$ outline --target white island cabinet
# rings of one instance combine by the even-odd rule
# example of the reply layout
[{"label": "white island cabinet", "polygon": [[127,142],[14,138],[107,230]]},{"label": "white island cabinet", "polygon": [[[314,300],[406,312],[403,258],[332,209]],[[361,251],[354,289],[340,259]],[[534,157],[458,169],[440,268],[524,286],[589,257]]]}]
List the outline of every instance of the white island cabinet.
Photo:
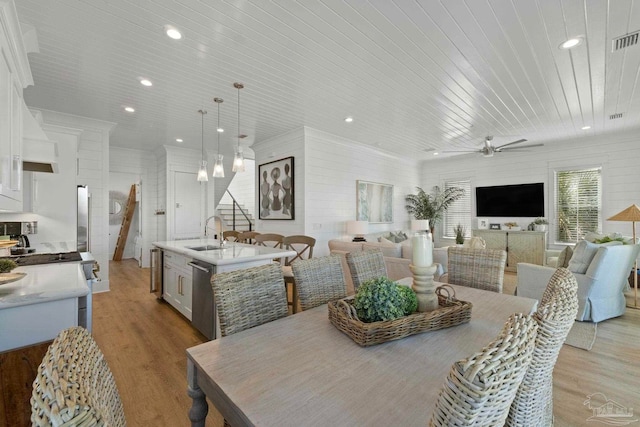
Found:
[{"label": "white island cabinet", "polygon": [[[211,239],[192,239],[174,241],[154,242],[153,246],[160,248],[163,252],[162,274],[163,280],[162,298],[187,318],[199,329],[196,319],[202,319],[202,313],[194,313],[194,310],[207,310],[205,317],[215,316],[215,308],[206,306],[213,303],[210,283],[195,283],[192,262],[206,263],[208,274],[213,274],[259,266],[271,263],[276,259],[295,256],[295,251],[252,245],[227,242],[220,250],[218,241]],[[203,298],[203,294],[207,300],[206,304],[201,301],[194,305],[193,299]]]},{"label": "white island cabinet", "polygon": [[0,352],[43,342],[54,339],[62,329],[79,325],[79,311],[82,307],[82,298],[90,298],[88,285],[81,265],[77,263],[57,263],[19,267],[12,271],[26,273],[25,277],[17,281],[0,285]]}]

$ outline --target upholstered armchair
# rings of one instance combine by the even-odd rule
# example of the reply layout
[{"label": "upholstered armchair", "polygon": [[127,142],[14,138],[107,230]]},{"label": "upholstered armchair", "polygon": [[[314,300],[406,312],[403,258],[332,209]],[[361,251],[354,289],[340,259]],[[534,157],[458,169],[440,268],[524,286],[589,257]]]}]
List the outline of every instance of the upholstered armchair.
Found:
[{"label": "upholstered armchair", "polygon": [[[625,310],[626,301],[623,292],[627,284],[627,279],[632,269],[634,262],[640,251],[640,245],[627,245],[607,246],[581,241],[577,246],[568,266],[576,278],[578,285],[578,313],[575,320],[597,322],[622,315]],[[518,284],[516,292],[518,296],[528,297],[540,300],[544,292],[546,285],[555,271],[555,268],[524,263],[519,263],[517,267]]]}]

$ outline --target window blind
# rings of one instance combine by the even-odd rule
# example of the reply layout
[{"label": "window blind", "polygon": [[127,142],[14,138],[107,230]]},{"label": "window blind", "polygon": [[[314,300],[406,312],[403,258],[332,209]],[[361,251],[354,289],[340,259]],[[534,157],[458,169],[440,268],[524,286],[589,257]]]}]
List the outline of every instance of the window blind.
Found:
[{"label": "window blind", "polygon": [[454,181],[446,181],[444,184],[444,189],[455,187],[464,189],[464,195],[459,199],[452,203],[444,214],[443,223],[443,237],[448,238],[455,238],[454,226],[455,228],[459,223],[465,228],[465,237],[471,237],[471,180],[456,180]]},{"label": "window blind", "polygon": [[584,236],[589,231],[598,231],[601,223],[601,196],[602,192],[601,173],[601,168],[593,168],[589,169],[560,171],[556,172],[556,210],[557,218],[556,233],[558,242],[575,242]]}]

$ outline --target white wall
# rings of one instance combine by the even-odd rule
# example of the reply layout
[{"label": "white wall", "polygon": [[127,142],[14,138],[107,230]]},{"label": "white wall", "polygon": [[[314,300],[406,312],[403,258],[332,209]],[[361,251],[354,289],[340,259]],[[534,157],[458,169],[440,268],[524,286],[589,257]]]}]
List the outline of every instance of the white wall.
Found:
[{"label": "white wall", "polygon": [[[229,192],[232,194],[239,204],[243,205],[247,211],[253,215],[255,208],[256,187],[255,162],[253,159],[245,159],[245,172],[235,174],[228,188]],[[225,192],[220,203],[227,204],[231,204],[232,200],[228,193]]]},{"label": "white wall", "polygon": [[295,221],[257,220],[257,230],[261,232],[276,232],[284,235],[303,234],[317,238],[313,256],[328,255],[328,239],[346,237],[346,221],[356,219],[356,180],[362,180],[394,185],[394,222],[390,224],[370,224],[370,233],[392,230],[408,229],[410,218],[404,207],[404,197],[415,189],[420,182],[417,162],[392,156],[380,151],[373,150],[357,142],[309,128],[301,128],[256,144],[252,147],[256,154],[256,165],[294,155],[294,177]]},{"label": "white wall", "polygon": [[[472,189],[472,213],[475,218],[475,187],[540,182],[545,184],[545,215],[550,221],[549,247],[561,247],[554,244],[556,219],[554,211],[554,170],[561,168],[578,168],[602,165],[603,201],[603,222],[602,231],[606,233],[617,231],[627,235],[632,235],[631,223],[606,221],[606,219],[634,203],[640,205],[640,168],[638,164],[640,157],[640,137],[636,134],[611,135],[587,137],[560,143],[545,143],[544,147],[532,148],[530,152],[517,154],[516,152],[497,154],[490,158],[474,155],[457,156],[449,159],[434,159],[423,163],[422,187],[429,191],[433,185],[441,185],[446,179],[470,177]],[[532,218],[496,218],[489,221],[503,223],[512,220],[525,227],[531,222]]]}]

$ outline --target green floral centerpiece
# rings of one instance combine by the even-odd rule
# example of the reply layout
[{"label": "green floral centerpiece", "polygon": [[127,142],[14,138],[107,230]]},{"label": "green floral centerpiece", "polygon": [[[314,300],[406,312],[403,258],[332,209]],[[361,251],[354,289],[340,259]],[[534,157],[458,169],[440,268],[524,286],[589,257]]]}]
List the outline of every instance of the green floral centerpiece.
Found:
[{"label": "green floral centerpiece", "polygon": [[413,313],[417,309],[418,303],[415,293],[411,288],[397,284],[393,281],[385,277],[380,277],[365,282],[359,287],[354,299],[354,306],[357,311],[358,318],[364,322],[373,322],[391,320]]},{"label": "green floral centerpiece", "polygon": [[0,259],[0,273],[8,273],[10,272],[18,266],[15,261],[8,259]]}]

